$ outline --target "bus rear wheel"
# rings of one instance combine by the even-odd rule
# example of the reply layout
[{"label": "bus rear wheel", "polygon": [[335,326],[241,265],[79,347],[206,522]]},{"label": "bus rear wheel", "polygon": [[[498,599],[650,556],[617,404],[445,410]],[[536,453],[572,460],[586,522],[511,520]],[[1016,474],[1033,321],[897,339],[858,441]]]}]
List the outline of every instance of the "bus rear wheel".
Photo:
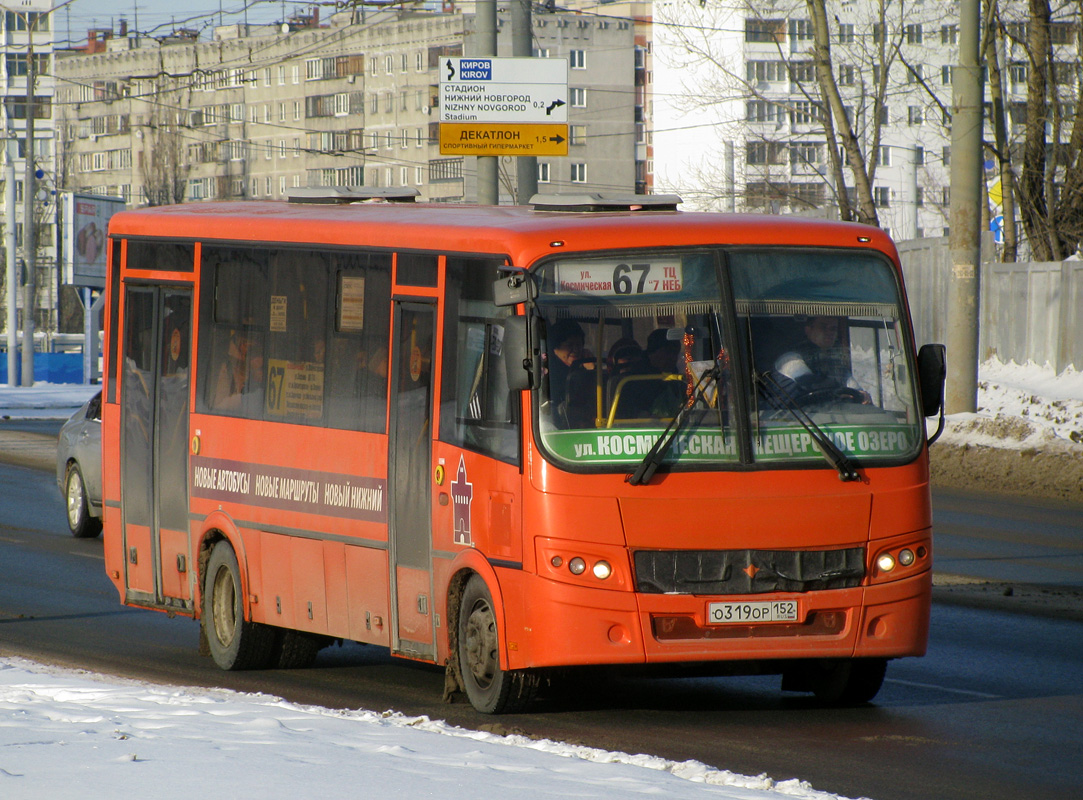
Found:
[{"label": "bus rear wheel", "polygon": [[228,542],[220,541],[214,546],[208,563],[203,595],[202,617],[209,649],[216,664],[226,670],[260,669],[269,666],[275,641],[273,628],[245,620],[239,565],[235,554]]},{"label": "bus rear wheel", "polygon": [[513,671],[501,669],[499,655],[499,631],[492,597],[483,579],[475,574],[468,581],[463,591],[458,622],[457,652],[463,688],[470,702],[477,711],[488,714],[513,713],[526,707],[532,702],[538,677],[524,671]]}]

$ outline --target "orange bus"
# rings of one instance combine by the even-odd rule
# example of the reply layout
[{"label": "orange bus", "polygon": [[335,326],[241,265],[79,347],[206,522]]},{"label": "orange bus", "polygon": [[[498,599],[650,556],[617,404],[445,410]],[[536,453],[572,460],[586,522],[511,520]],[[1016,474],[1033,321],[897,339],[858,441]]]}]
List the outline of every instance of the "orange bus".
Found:
[{"label": "orange bus", "polygon": [[896,250],[885,232],[864,226],[787,217],[678,212],[676,197],[537,196],[530,207],[479,207],[426,204],[346,190],[281,202],[207,203],[117,213],[110,222],[103,421],[105,562],[123,603],[199,619],[202,649],[223,669],[302,667],[336,639],[384,646],[394,655],[446,666],[449,693],[462,692],[480,712],[495,713],[524,708],[549,668],[594,665],[696,666],[720,674],[781,674],[783,689],[812,692],[826,702],[866,702],[881,688],[887,660],[925,652],[930,608],[932,543],[925,417],[942,413],[944,358],[939,344],[915,350]]}]

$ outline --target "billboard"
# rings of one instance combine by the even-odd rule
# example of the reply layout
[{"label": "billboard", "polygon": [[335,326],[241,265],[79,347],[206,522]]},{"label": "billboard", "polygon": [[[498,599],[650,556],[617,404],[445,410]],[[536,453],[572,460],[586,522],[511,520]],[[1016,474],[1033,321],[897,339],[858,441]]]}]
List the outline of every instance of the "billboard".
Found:
[{"label": "billboard", "polygon": [[116,213],[125,210],[125,203],[122,198],[70,193],[63,195],[63,248],[64,282],[78,286],[104,288],[106,275],[106,237],[109,219]]}]

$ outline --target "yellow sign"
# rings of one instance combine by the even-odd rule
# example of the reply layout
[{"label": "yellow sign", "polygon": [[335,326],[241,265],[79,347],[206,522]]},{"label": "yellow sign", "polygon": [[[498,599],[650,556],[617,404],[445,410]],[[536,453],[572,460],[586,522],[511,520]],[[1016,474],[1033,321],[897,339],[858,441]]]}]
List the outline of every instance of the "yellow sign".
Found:
[{"label": "yellow sign", "polygon": [[494,123],[440,123],[440,154],[466,156],[566,156],[568,152],[568,124]]}]

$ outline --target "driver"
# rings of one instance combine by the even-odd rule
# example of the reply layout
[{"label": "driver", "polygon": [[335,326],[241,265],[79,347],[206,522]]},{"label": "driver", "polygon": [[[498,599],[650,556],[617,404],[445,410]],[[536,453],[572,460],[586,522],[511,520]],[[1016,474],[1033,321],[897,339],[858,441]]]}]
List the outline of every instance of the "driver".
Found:
[{"label": "driver", "polygon": [[871,402],[870,395],[861,388],[850,371],[847,355],[838,342],[841,320],[834,316],[812,316],[804,324],[804,341],[778,357],[774,365],[775,371],[794,382],[795,395],[802,396],[822,393],[837,396],[844,396],[863,403]]}]

